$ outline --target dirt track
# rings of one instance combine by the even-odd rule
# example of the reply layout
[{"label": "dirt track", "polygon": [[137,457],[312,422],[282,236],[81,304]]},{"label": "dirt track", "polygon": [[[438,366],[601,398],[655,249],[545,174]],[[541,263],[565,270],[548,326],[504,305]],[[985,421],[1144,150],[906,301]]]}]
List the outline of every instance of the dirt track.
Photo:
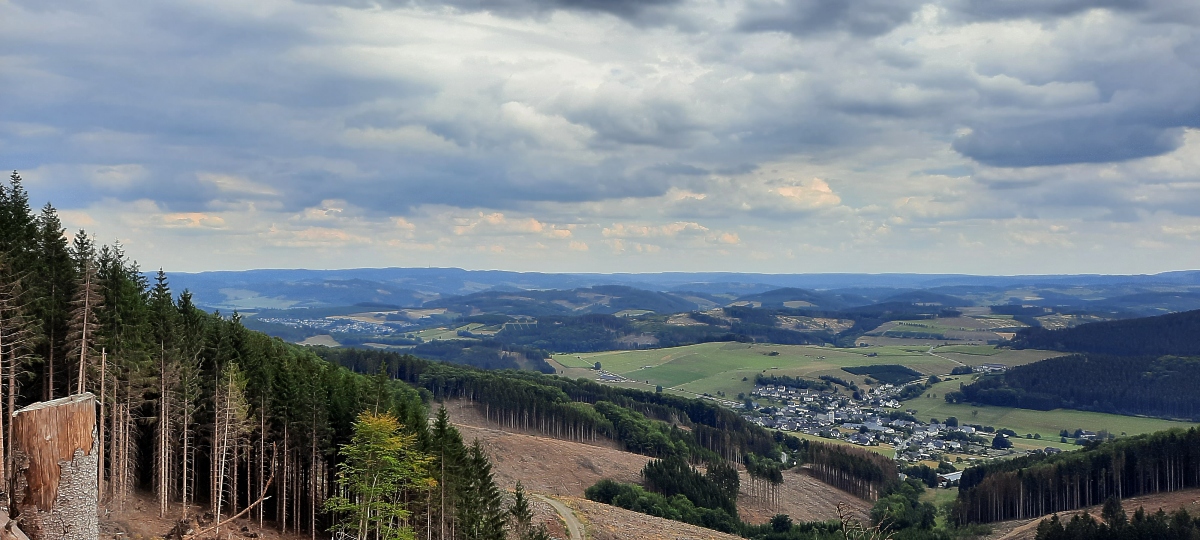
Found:
[{"label": "dirt track", "polygon": [[577,519],[574,512],[562,503],[556,500],[546,496],[538,494],[532,495],[538,498],[549,504],[559,515],[564,522],[572,540],[584,540],[583,527],[582,523]]}]

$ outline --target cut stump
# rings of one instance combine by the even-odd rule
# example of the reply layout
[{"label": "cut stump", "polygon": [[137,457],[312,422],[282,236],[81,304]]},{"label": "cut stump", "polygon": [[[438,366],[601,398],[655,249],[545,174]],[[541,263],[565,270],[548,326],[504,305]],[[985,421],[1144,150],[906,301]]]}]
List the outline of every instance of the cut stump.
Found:
[{"label": "cut stump", "polygon": [[96,401],[92,394],[85,393],[49,401],[36,403],[15,412],[13,416],[14,474],[13,498],[16,521],[31,540],[92,540],[98,538],[98,453]]}]

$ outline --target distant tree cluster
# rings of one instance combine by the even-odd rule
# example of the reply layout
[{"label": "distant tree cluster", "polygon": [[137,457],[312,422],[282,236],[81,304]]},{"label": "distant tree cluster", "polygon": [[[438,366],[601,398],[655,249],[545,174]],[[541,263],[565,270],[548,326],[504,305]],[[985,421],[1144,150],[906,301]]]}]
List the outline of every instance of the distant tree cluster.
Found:
[{"label": "distant tree cluster", "polygon": [[865,366],[843,367],[842,369],[847,372],[858,375],[866,375],[885,383],[897,385],[915,381],[923,377],[923,374],[905,366],[890,364],[883,364],[881,365],[871,365]]},{"label": "distant tree cluster", "polygon": [[1090,323],[1064,329],[1052,330],[1041,328],[1030,328],[1021,330],[1010,344],[1015,348],[1031,348],[1083,353],[1130,356],[1160,356],[1165,355],[1200,356],[1200,340],[1195,339],[1200,333],[1200,310],[1196,310],[1151,317]]},{"label": "distant tree cluster", "polygon": [[965,469],[961,478],[954,517],[960,523],[1022,519],[1099,504],[1111,497],[1125,498],[1154,493],[1200,487],[1200,431],[1193,428],[1188,430],[1172,430],[1100,443],[1086,450],[1047,456],[1023,457]]},{"label": "distant tree cluster", "polygon": [[1194,390],[1200,387],[1200,359],[1173,357],[1124,357],[1090,354],[1059,357],[1012,368],[1002,375],[983,377],[971,384],[961,385],[961,390],[945,394],[945,401],[955,403],[976,403],[1041,410],[1049,410],[1061,407],[1102,412],[1191,419],[1200,418],[1200,394]]}]

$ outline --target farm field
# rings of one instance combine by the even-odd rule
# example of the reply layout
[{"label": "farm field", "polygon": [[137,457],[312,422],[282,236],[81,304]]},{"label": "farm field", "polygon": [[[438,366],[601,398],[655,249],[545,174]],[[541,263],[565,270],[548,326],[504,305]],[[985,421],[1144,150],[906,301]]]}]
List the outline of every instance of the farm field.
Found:
[{"label": "farm field", "polygon": [[[862,384],[864,377],[845,372],[840,368],[878,364],[899,364],[926,374],[943,375],[961,364],[1001,363],[1011,366],[1026,364],[1062,354],[1051,351],[997,349],[989,346],[950,345],[932,349],[925,347],[902,346],[841,349],[826,347],[736,343],[706,343],[675,348],[555,355],[553,360],[564,367],[564,376],[594,378],[593,365],[600,361],[603,370],[628,377],[630,381],[617,385],[650,390],[660,383],[666,392],[692,396],[697,394],[724,395],[728,400],[752,390],[755,374],[762,373],[809,377],[831,375]],[[929,388],[924,396],[903,403],[903,408],[916,410],[921,421],[957,417],[961,422],[1012,429],[1020,435],[1039,434],[1042,439],[1013,438],[1014,446],[1021,449],[1052,447],[1074,449],[1075,445],[1059,443],[1060,431],[1081,429],[1131,435],[1196,425],[1183,422],[1061,409],[1045,411],[945,403],[944,394],[958,389],[960,383],[969,382],[973,376],[958,376]],[[890,453],[892,449],[879,447],[878,452]]]},{"label": "farm field", "polygon": [[631,351],[609,351],[596,353],[557,355],[553,358],[566,367],[589,368],[599,361],[604,370],[623,375],[630,378],[701,394],[723,392],[728,396],[752,391],[754,376],[759,373],[777,374],[815,378],[821,375],[832,375],[861,382],[864,378],[845,372],[840,368],[878,364],[902,364],[925,374],[946,373],[959,364],[926,354],[923,348],[884,347],[845,349],[809,346],[735,343],[706,343],[674,348]]},{"label": "farm field", "polygon": [[1125,434],[1130,435],[1153,432],[1177,427],[1186,428],[1197,424],[1152,418],[1127,416],[1063,409],[1044,411],[1010,408],[946,403],[944,397],[945,393],[957,390],[960,383],[969,382],[973,376],[964,376],[939,383],[927,390],[925,395],[903,403],[904,408],[918,410],[917,417],[925,422],[932,418],[943,420],[953,416],[963,423],[978,424],[1011,429],[1021,435],[1030,434],[1041,434],[1041,440],[1013,439],[1014,445],[1019,447],[1029,445],[1036,447],[1054,446],[1066,449],[1074,446],[1059,444],[1060,431],[1066,429],[1073,432],[1077,429],[1095,431],[1106,430],[1115,435]]},{"label": "farm field", "polygon": [[435,340],[466,339],[458,336],[457,332],[461,330],[473,331],[484,326],[478,323],[470,323],[462,326],[442,327],[431,328],[417,332],[415,335],[426,341]]},{"label": "farm field", "polygon": [[935,348],[932,352],[938,355],[966,365],[977,366],[986,363],[997,363],[1004,364],[1010,367],[1027,364],[1066,354],[1061,352],[1029,349],[1025,350],[1001,349],[992,346],[982,345],[947,345]]},{"label": "farm field", "polygon": [[896,364],[905,366],[927,375],[942,375],[961,365],[978,365],[984,363],[1024,364],[1061,354],[1056,352],[999,350],[991,347],[951,346],[935,348],[932,355],[928,346],[899,346],[836,348],[807,345],[781,345],[719,342],[651,350],[627,350],[555,355],[552,359],[566,368],[564,374],[570,377],[587,376],[597,361],[603,369],[645,383],[699,394],[723,392],[728,397],[753,390],[754,376],[759,373],[810,377],[830,375],[862,383],[865,377],[850,374],[840,368],[881,364]]}]

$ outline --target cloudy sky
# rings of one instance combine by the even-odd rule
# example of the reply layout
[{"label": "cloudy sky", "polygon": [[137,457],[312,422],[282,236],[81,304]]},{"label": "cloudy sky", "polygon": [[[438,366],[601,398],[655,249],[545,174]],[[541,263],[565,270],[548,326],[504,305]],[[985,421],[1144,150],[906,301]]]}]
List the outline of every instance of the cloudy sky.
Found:
[{"label": "cloudy sky", "polygon": [[106,242],[118,240],[146,267],[183,271],[277,267],[447,266],[552,271],[720,270],[766,272],[1135,273],[1200,268],[1200,3],[1192,0],[197,0],[0,0],[0,168],[19,169],[36,205],[52,200],[70,230],[84,228]]}]

